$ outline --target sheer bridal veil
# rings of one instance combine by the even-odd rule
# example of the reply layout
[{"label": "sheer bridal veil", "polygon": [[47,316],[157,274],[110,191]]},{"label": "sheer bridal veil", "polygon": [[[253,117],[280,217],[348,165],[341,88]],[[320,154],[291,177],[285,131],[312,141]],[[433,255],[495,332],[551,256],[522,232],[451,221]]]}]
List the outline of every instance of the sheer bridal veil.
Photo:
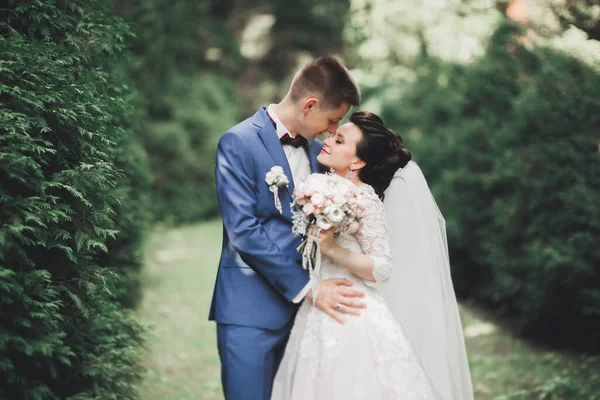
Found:
[{"label": "sheer bridal veil", "polygon": [[430,191],[424,176],[417,164],[411,161],[403,168],[398,170],[385,194],[384,204],[394,267],[392,277],[379,288],[391,311],[404,330],[435,390],[439,400],[470,400],[474,398],[461,324],[450,272],[445,222]]}]

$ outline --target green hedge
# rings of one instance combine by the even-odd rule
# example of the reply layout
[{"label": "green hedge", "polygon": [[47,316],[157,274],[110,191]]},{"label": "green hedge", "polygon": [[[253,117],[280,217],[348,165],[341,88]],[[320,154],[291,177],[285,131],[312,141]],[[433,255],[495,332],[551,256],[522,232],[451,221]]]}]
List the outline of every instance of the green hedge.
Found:
[{"label": "green hedge", "polygon": [[396,101],[387,102],[382,116],[407,137],[410,147],[429,180],[440,206],[447,220],[454,280],[458,293],[492,305],[502,313],[516,317],[517,326],[523,332],[558,346],[568,346],[589,351],[599,351],[600,345],[595,328],[600,324],[600,246],[600,160],[598,148],[600,117],[600,73],[574,58],[543,47],[528,50],[519,43],[519,28],[507,23],[500,26],[491,39],[486,55],[473,64],[464,66],[452,65],[429,59],[423,61],[417,78]]},{"label": "green hedge", "polygon": [[131,302],[131,292],[135,290],[135,271],[139,266],[139,247],[150,216],[146,212],[149,179],[143,151],[126,129],[133,93],[123,71],[125,41],[130,31],[121,19],[109,17],[111,2],[87,1],[13,1],[1,13],[0,104],[0,398],[31,399],[137,398],[135,383],[142,372],[137,359],[143,330],[129,311],[123,308],[122,302]]}]

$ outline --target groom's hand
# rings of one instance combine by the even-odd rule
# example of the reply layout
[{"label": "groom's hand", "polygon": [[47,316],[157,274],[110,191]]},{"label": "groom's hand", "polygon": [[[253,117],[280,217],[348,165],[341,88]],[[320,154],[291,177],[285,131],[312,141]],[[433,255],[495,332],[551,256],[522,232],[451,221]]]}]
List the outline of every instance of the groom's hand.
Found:
[{"label": "groom's hand", "polygon": [[[317,297],[315,306],[343,325],[344,321],[339,313],[344,313],[354,315],[360,315],[360,309],[366,308],[366,305],[356,299],[364,297],[364,292],[349,288],[354,285],[346,279],[330,279],[318,281],[317,286]],[[307,296],[311,302],[313,299],[313,290],[310,290]]]}]

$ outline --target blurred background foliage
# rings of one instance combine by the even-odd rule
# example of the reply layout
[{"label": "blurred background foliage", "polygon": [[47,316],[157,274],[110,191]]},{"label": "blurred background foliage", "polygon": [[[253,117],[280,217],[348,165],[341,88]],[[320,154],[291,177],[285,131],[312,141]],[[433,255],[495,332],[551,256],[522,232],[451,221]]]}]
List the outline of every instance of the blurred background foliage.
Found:
[{"label": "blurred background foliage", "polygon": [[131,44],[132,57],[128,68],[140,94],[138,106],[138,133],[149,155],[157,220],[173,223],[189,222],[218,215],[213,176],[214,153],[221,134],[251,113],[267,99],[274,100],[283,93],[282,82],[295,72],[301,53],[306,57],[340,51],[343,44],[344,13],[350,8],[348,1],[313,2],[304,0],[291,3],[284,1],[233,1],[202,0],[194,2],[150,0],[118,0],[115,6],[115,12],[129,22],[135,34]]},{"label": "blurred background foliage", "polygon": [[[597,329],[600,324],[600,256],[597,245],[600,234],[599,210],[600,198],[600,130],[600,43],[594,39],[600,22],[600,6],[584,1],[553,2],[531,1],[493,2],[476,0],[464,2],[420,2],[420,6],[399,2],[375,1],[358,4],[348,28],[347,38],[360,41],[353,54],[365,99],[362,107],[376,111],[405,138],[417,162],[421,165],[447,221],[455,286],[459,295],[491,306],[502,315],[510,316],[515,329],[548,344],[599,352]],[[436,12],[424,13],[437,5]]]},{"label": "blurred background foliage", "polygon": [[[280,100],[297,68],[315,55],[335,55],[347,65],[363,90],[363,108],[379,113],[402,136],[427,177],[447,222],[455,287],[462,299],[489,307],[521,335],[556,347],[591,353],[599,353],[600,299],[600,164],[600,5],[597,0],[348,0],[300,1],[270,0],[113,0],[11,0],[0,8],[0,116],[0,284],[2,321],[0,328],[1,397],[16,393],[24,398],[134,398],[140,367],[135,360],[143,329],[127,311],[139,300],[140,258],[147,232],[152,224],[186,224],[219,216],[213,177],[214,153],[220,135],[261,106]],[[564,381],[540,389],[547,398],[592,398],[585,385]]]}]

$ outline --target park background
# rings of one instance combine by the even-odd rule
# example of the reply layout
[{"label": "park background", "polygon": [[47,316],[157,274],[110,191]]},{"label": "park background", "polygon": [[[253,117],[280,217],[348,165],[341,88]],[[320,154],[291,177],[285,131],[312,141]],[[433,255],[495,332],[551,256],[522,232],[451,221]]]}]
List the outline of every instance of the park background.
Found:
[{"label": "park background", "polygon": [[261,106],[282,98],[296,68],[317,55],[334,55],[346,64],[362,89],[362,108],[378,113],[403,139],[424,172],[447,221],[453,278],[460,302],[476,399],[600,399],[600,159],[600,3],[596,0],[242,0],[8,0],[0,8],[0,399],[221,399],[214,323],[206,321],[222,238],[213,178],[214,153],[220,135]]}]

